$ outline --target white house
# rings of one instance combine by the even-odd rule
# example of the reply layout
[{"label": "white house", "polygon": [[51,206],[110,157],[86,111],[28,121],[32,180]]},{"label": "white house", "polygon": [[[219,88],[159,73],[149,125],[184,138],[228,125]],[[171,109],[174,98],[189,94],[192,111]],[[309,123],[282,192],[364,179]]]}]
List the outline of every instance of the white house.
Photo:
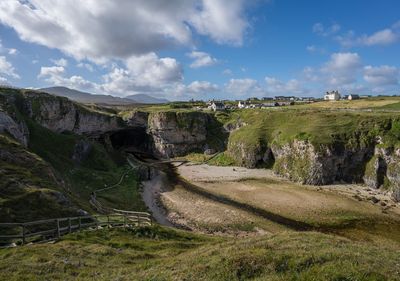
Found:
[{"label": "white house", "polygon": [[338,91],[332,91],[330,92],[326,92],[326,94],[324,96],[324,100],[335,101],[340,100],[341,96]]},{"label": "white house", "polygon": [[225,110],[225,107],[223,103],[221,102],[212,102],[211,106],[210,106],[213,111],[220,111]]},{"label": "white house", "polygon": [[246,108],[248,107],[249,103],[245,101],[239,101],[238,103],[238,107],[239,109]]},{"label": "white house", "polygon": [[348,96],[348,100],[353,100],[360,99],[360,96],[359,95],[351,94]]}]

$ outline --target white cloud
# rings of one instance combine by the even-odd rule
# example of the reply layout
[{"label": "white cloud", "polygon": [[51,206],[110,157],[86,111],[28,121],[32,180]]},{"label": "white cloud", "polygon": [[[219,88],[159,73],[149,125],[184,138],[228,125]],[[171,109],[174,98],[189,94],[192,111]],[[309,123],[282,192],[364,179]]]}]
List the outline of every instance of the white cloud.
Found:
[{"label": "white cloud", "polygon": [[193,82],[187,86],[187,90],[189,93],[200,94],[206,94],[215,92],[219,90],[219,87],[215,84],[213,84],[207,81],[195,81]]},{"label": "white cloud", "polygon": [[93,72],[94,71],[94,67],[91,64],[87,63],[85,63],[81,62],[77,64],[77,67],[81,68],[85,68],[86,69],[90,72]]},{"label": "white cloud", "polygon": [[191,58],[195,60],[190,64],[191,69],[192,68],[198,68],[210,66],[214,65],[219,62],[218,61],[218,60],[207,53],[203,52],[195,51],[190,52],[192,53],[186,54]]},{"label": "white cloud", "polygon": [[57,66],[67,67],[68,63],[68,62],[65,58],[61,58],[57,60],[52,59],[51,61]]},{"label": "white cloud", "polygon": [[340,25],[335,23],[330,26],[327,28],[321,23],[315,23],[312,28],[313,33],[316,33],[317,35],[324,36],[324,37],[332,35],[340,31],[341,27]]},{"label": "white cloud", "polygon": [[242,45],[243,41],[243,36],[249,25],[243,14],[243,9],[246,1],[242,0],[204,0],[199,2],[199,6],[198,7],[189,20],[199,33],[205,35],[209,36],[218,43],[222,44],[227,43],[237,45]]},{"label": "white cloud", "polygon": [[39,79],[43,79],[51,85],[60,86],[64,86],[79,90],[92,91],[97,92],[100,86],[95,83],[89,81],[80,76],[74,75],[70,77],[66,77],[65,72],[65,68],[62,66],[50,66],[48,67],[41,67],[40,72],[38,76]]},{"label": "white cloud", "polygon": [[14,48],[10,48],[9,50],[8,48],[8,54],[10,55],[14,55],[18,54],[18,50]]},{"label": "white cloud", "polygon": [[233,73],[231,69],[224,69],[222,72],[223,75],[227,75],[228,76],[233,75]]},{"label": "white cloud", "polygon": [[400,73],[399,69],[393,66],[388,66],[386,65],[375,67],[369,65],[364,67],[364,73],[363,77],[365,81],[373,85],[378,86],[399,85]]},{"label": "white cloud", "polygon": [[110,71],[102,77],[103,81],[99,83],[90,82],[79,76],[66,77],[65,67],[56,65],[47,67],[41,67],[38,78],[43,79],[48,83],[54,85],[59,85],[70,86],[77,89],[86,90],[90,90],[101,93],[105,93],[122,96],[138,93],[160,93],[172,87],[183,80],[183,71],[181,66],[174,58],[160,58],[154,53],[141,56],[134,56],[127,59],[124,66],[115,65]]},{"label": "white cloud", "polygon": [[392,44],[396,42],[400,39],[400,32],[396,29],[397,23],[390,28],[383,29],[376,32],[370,35],[365,34],[357,37],[353,31],[349,31],[343,35],[337,36],[334,38],[344,47],[365,46],[388,45]]},{"label": "white cloud", "polygon": [[10,77],[10,78],[19,79],[20,77],[16,72],[16,71],[12,64],[7,60],[5,56],[0,56],[0,74]]},{"label": "white cloud", "polygon": [[306,47],[306,50],[311,53],[318,53],[322,54],[326,53],[325,49],[320,47],[318,47],[314,45],[310,45]]},{"label": "white cloud", "polygon": [[364,36],[359,39],[361,44],[369,46],[376,45],[388,45],[393,43],[397,41],[399,37],[399,35],[394,33],[391,29],[386,29],[379,31],[369,36],[364,35]]},{"label": "white cloud", "polygon": [[0,21],[16,30],[20,38],[25,41],[37,43],[52,48],[56,48],[79,60],[86,59],[99,63],[103,63],[111,59],[124,59],[164,49],[176,45],[193,45],[192,31],[208,36],[218,43],[223,43],[239,45],[243,43],[243,37],[249,25],[244,15],[245,0],[190,0],[186,1],[176,0],[155,0],[141,1],[121,0],[117,1],[109,0],[97,1],[65,0],[34,0],[16,1],[0,1]]},{"label": "white cloud", "polygon": [[183,80],[183,71],[181,66],[174,58],[159,58],[154,52],[146,55],[130,57],[126,62],[126,67],[123,68],[115,67],[111,72],[104,76],[104,82],[101,87],[104,91],[124,96],[130,94],[145,92],[161,92],[165,89]]},{"label": "white cloud", "polygon": [[304,94],[308,92],[300,81],[296,79],[292,79],[286,82],[284,82],[278,79],[271,77],[266,76],[265,79],[267,86],[266,90],[268,94],[273,95],[291,95],[298,96]]},{"label": "white cloud", "polygon": [[8,83],[7,79],[4,77],[0,76],[0,85],[7,85]]},{"label": "white cloud", "polygon": [[338,87],[348,85],[354,83],[357,79],[358,73],[362,66],[361,57],[356,53],[351,53],[336,53],[332,54],[330,59],[321,70],[321,72],[324,76],[325,83],[331,86]]},{"label": "white cloud", "polygon": [[14,48],[7,48],[2,45],[2,42],[0,38],[0,53],[7,53],[9,55],[14,55],[18,54],[18,50]]},{"label": "white cloud", "polygon": [[247,78],[243,79],[230,79],[226,85],[225,86],[225,92],[228,94],[232,94],[239,97],[248,96],[258,96],[258,97],[262,96],[265,92],[265,90],[261,88],[257,80]]}]

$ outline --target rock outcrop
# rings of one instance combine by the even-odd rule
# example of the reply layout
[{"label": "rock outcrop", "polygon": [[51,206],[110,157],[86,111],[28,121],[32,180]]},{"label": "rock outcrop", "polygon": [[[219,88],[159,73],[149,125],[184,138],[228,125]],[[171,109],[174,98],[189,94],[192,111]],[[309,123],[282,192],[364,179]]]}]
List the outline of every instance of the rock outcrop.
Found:
[{"label": "rock outcrop", "polygon": [[25,101],[22,110],[26,112],[31,119],[43,126],[55,132],[63,132],[67,131],[79,134],[99,134],[110,131],[114,131],[123,128],[123,124],[122,120],[115,116],[110,116],[105,114],[92,111],[65,98],[52,96],[44,93],[36,92],[29,92],[25,94]]},{"label": "rock outcrop", "polygon": [[365,164],[371,156],[373,149],[368,147],[364,148],[343,148],[334,146],[327,146],[323,145],[319,147],[315,147],[312,143],[302,140],[295,140],[282,146],[273,145],[271,149],[275,159],[275,163],[273,168],[276,173],[292,180],[306,184],[319,185],[330,184],[336,181],[355,182],[361,182]]},{"label": "rock outcrop", "polygon": [[368,163],[365,170],[365,174],[363,178],[365,183],[369,186],[374,188],[385,187],[391,189],[393,197],[396,201],[400,201],[400,149],[377,147],[374,152],[374,155]]},{"label": "rock outcrop", "polygon": [[198,112],[156,112],[149,115],[147,132],[151,137],[153,141],[153,153],[162,157],[174,157],[186,155],[188,153],[196,151],[202,152],[209,147],[207,145],[208,126],[211,122],[211,118],[209,114]]},{"label": "rock outcrop", "polygon": [[14,137],[16,140],[26,147],[28,143],[29,135],[29,131],[24,121],[19,121],[19,123],[6,113],[1,111],[0,112],[0,133],[7,133]]}]

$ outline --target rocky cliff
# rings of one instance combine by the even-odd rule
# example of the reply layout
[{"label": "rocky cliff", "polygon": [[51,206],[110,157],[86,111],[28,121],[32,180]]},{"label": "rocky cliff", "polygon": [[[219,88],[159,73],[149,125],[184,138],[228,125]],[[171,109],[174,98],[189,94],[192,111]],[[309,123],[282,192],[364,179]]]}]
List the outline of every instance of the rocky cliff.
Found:
[{"label": "rocky cliff", "polygon": [[202,112],[158,112],[154,113],[151,113],[148,118],[148,126],[147,133],[151,136],[153,143],[153,150],[154,154],[164,157],[171,157],[182,156],[194,151],[201,152],[209,148],[210,145],[207,141],[211,133],[207,130],[214,121],[210,115]]},{"label": "rocky cliff", "polygon": [[231,132],[226,153],[240,165],[250,168],[267,166],[272,168],[275,173],[291,180],[305,184],[318,185],[331,184],[335,182],[358,183],[364,183],[373,188],[385,188],[393,193],[395,199],[400,200],[400,150],[398,143],[399,139],[398,122],[397,118],[368,120],[369,128],[361,126],[350,128],[354,130],[342,134],[332,131],[328,141],[318,143],[318,135],[314,139],[310,134],[298,133],[291,128],[293,132],[292,137],[282,140],[281,135],[287,125],[282,125],[276,133],[263,132],[256,137],[245,137],[263,129],[250,126]]},{"label": "rocky cliff", "polygon": [[104,113],[100,113],[86,109],[86,108],[66,98],[52,96],[39,92],[27,92],[25,95],[25,100],[23,106],[23,111],[28,114],[29,117],[41,125],[55,132],[63,132],[67,131],[79,134],[99,134],[110,131],[114,131],[122,128],[123,126],[122,120],[115,116],[111,116]]},{"label": "rocky cliff", "polygon": [[107,132],[114,131],[124,128],[126,125],[121,118],[103,113],[90,110],[80,105],[65,98],[53,96],[42,92],[7,89],[8,90],[0,93],[0,133],[8,133],[26,147],[29,141],[29,132],[27,124],[27,119],[55,132],[59,133],[64,132],[70,132],[78,134],[97,135]]}]

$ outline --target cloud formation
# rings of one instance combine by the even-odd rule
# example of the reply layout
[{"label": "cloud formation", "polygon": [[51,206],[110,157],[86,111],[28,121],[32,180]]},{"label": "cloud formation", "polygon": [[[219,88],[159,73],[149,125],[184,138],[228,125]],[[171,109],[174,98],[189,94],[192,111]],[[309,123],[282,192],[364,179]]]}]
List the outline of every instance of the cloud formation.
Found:
[{"label": "cloud formation", "polygon": [[364,72],[363,77],[365,81],[375,86],[380,86],[399,85],[400,73],[399,69],[393,66],[388,66],[386,65],[375,67],[369,65],[364,67]]},{"label": "cloud formation", "polygon": [[369,35],[368,34],[364,34],[360,36],[356,36],[354,31],[351,30],[344,34],[336,36],[335,39],[344,47],[367,46],[379,46],[379,45],[383,46],[392,44],[398,42],[400,38],[400,31],[396,23],[391,27],[380,30],[373,33]]},{"label": "cloud formation", "polygon": [[330,60],[320,69],[326,84],[332,87],[343,87],[350,84],[354,83],[357,79],[358,73],[362,66],[361,57],[356,53],[345,52],[347,53],[333,53],[330,58]]},{"label": "cloud formation", "polygon": [[265,77],[266,86],[267,84],[266,90],[269,95],[290,95],[299,96],[308,93],[308,90],[304,88],[304,87],[303,83],[296,79],[292,79],[286,82],[284,82],[276,78],[267,76],[268,77]]},{"label": "cloud formation", "polygon": [[0,21],[16,30],[22,40],[37,43],[50,48],[57,48],[78,60],[87,59],[99,63],[103,63],[111,59],[124,59],[158,51],[176,45],[193,45],[193,31],[209,37],[217,43],[239,45],[243,44],[243,37],[249,25],[244,14],[245,0],[172,0],[168,1],[160,0],[137,1],[125,0],[114,1],[110,0],[94,1],[68,0],[28,0],[24,1],[12,0],[0,1]]},{"label": "cloud formation", "polygon": [[12,78],[17,79],[21,78],[20,77],[16,72],[16,71],[12,64],[7,60],[5,56],[0,56],[0,74],[6,77],[3,77],[2,78],[2,82],[5,82],[7,77]]},{"label": "cloud formation", "polygon": [[228,94],[232,94],[237,97],[243,97],[247,96],[256,97],[260,97],[265,94],[265,89],[263,89],[260,85],[257,80],[252,79],[248,78],[244,78],[242,79],[230,79],[226,84],[224,88],[224,91]]},{"label": "cloud formation", "polygon": [[192,51],[192,52],[186,55],[191,58],[195,60],[190,64],[191,69],[192,68],[198,68],[210,66],[214,65],[219,62],[218,61],[218,60],[207,53],[203,52],[196,51]]},{"label": "cloud formation", "polygon": [[191,94],[197,94],[195,95],[206,94],[214,93],[218,91],[219,91],[219,87],[215,84],[213,84],[207,81],[194,81],[186,87],[188,93]]}]

